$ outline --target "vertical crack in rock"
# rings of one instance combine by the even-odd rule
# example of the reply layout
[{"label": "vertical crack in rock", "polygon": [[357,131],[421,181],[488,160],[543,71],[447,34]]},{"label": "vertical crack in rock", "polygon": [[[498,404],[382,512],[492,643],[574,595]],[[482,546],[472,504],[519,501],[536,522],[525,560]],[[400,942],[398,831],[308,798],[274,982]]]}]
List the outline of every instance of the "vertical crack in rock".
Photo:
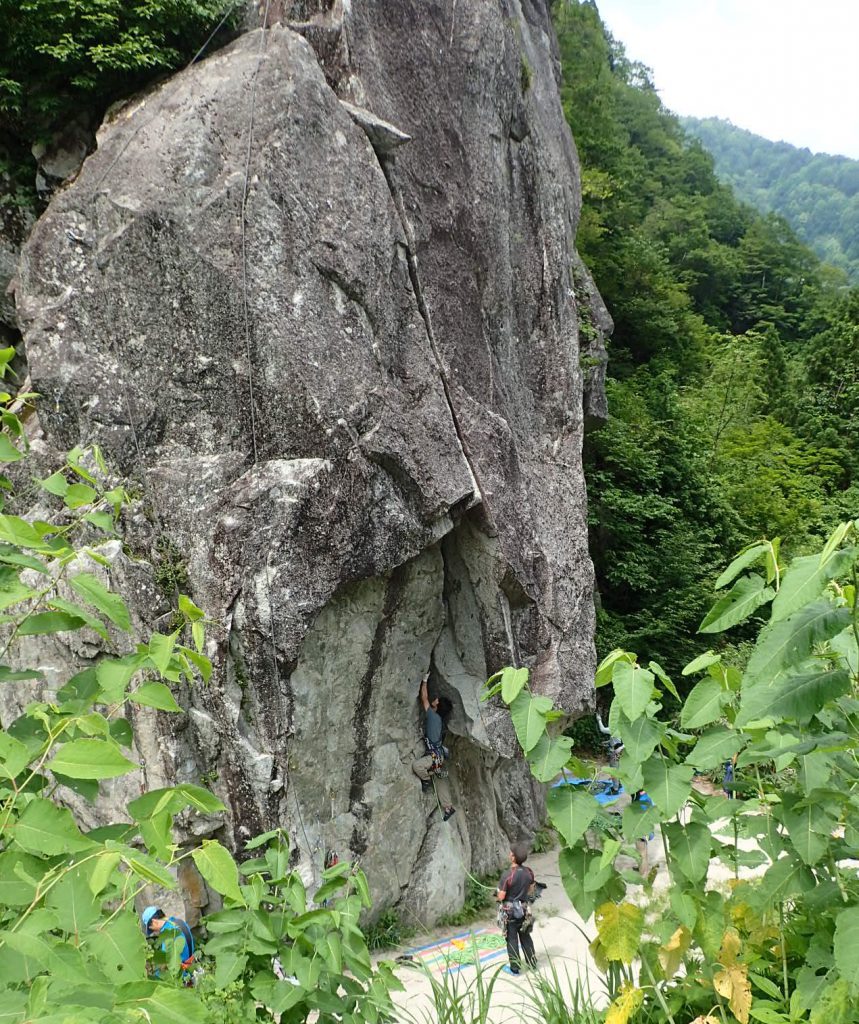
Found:
[{"label": "vertical crack in rock", "polygon": [[419,312],[424,323],[427,336],[456,434],[466,463],[474,483],[475,499],[483,503],[487,518],[492,521],[492,513],[486,501],[486,493],[480,481],[479,471],[469,448],[454,401],[447,369],[435,337],[431,316],[425,300],[420,278],[413,232],[407,217],[401,193],[395,178],[392,159],[378,152],[377,157],[388,187],[404,233],[408,271]]},{"label": "vertical crack in rock", "polygon": [[350,780],[350,808],[355,820],[350,843],[350,852],[360,856],[366,852],[368,827],[372,809],[364,800],[364,791],[372,772],[372,753],[369,748],[371,712],[374,677],[381,663],[386,642],[394,621],[394,615],[405,590],[408,567],[404,565],[394,570],[387,583],[382,615],[376,628],[368,656],[366,670],[360,682],[352,727],[355,744]]}]

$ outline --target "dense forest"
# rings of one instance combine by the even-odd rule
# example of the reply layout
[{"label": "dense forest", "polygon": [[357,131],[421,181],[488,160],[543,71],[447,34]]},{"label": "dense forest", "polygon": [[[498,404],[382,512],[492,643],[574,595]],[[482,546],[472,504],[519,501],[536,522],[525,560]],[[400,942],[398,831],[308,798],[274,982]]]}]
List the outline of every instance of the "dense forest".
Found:
[{"label": "dense forest", "polygon": [[578,245],[616,322],[609,357],[609,422],[585,440],[592,550],[600,594],[598,645],[600,655],[619,645],[678,667],[701,647],[696,635],[717,571],[726,558],[759,536],[780,537],[785,555],[803,553],[840,520],[859,510],[859,421],[854,414],[859,398],[859,290],[848,291],[842,276],[821,263],[778,214],[762,214],[740,201],[715,173],[713,159],[660,102],[648,69],[626,58],[623,46],[608,34],[592,1],[560,0],[553,7],[563,66],[562,98],[582,162],[583,208]]},{"label": "dense forest", "polygon": [[785,217],[803,240],[826,262],[844,270],[853,284],[859,282],[859,161],[842,156],[816,153],[781,142],[772,142],[717,118],[700,119],[685,117],[680,122],[688,133],[699,139],[714,158],[716,171],[720,178],[732,185],[737,196],[763,213],[775,212]]}]

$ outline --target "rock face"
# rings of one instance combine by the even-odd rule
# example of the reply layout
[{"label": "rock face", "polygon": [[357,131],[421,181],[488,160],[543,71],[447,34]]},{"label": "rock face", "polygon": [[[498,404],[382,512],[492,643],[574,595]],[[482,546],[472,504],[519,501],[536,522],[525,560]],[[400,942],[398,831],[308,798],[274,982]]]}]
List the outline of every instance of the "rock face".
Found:
[{"label": "rock face", "polygon": [[[544,0],[322,0],[279,7],[282,23],[246,32],[229,47],[177,76],[106,125],[75,183],[55,197],[28,241],[19,270],[17,304],[45,436],[55,448],[98,442],[123,473],[139,480],[148,515],[129,525],[129,540],[155,568],[135,562],[135,573],[176,579],[211,618],[212,683],[182,695],[189,712],[179,721],[152,712],[138,723],[146,784],[206,779],[230,807],[224,834],[232,842],[277,825],[288,827],[308,879],[318,879],[326,848],[362,860],[379,906],[394,903],[429,921],[461,902],[466,872],[495,869],[507,836],[526,834],[540,824],[541,800],[517,758],[507,713],[477,700],[486,675],[512,661],[532,668],[532,685],[575,715],[592,699],[594,617],[580,454],[584,421],[578,302],[601,331],[610,323],[574,252],[579,195],[576,153],[559,104],[553,34]],[[451,784],[458,814],[446,825],[408,767],[421,732],[417,683],[428,668],[434,688],[453,699]],[[124,588],[139,617],[152,624],[163,610],[142,582],[138,595]]]}]

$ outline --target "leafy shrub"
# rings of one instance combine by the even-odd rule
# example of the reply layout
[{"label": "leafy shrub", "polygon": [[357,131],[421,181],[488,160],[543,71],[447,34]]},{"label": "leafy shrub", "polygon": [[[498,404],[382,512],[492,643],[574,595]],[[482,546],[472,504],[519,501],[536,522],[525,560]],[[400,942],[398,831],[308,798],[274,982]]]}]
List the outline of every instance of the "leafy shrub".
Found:
[{"label": "leafy shrub", "polygon": [[[634,802],[612,821],[588,793],[567,786],[549,792],[548,813],[563,842],[558,864],[565,890],[584,920],[595,914],[596,936],[590,948],[612,994],[611,1020],[625,1022],[640,1008],[648,1019],[683,1024],[692,1019],[786,1024],[800,1019],[855,1021],[859,1015],[854,979],[859,975],[859,878],[845,864],[859,855],[855,791],[859,783],[858,697],[859,679],[859,520],[840,523],[822,550],[781,564],[778,541],[753,543],[741,551],[716,582],[722,593],[698,628],[713,635],[769,613],[742,672],[711,649],[684,666],[683,675],[697,680],[682,703],[678,724],[662,707],[679,700],[674,682],[654,661],[642,666],[634,654],[617,649],[600,664],[595,684],[614,688],[608,726],[626,745],[615,774],[629,792],[646,789],[653,806]],[[550,770],[569,757],[569,738],[554,734],[557,717],[548,698],[529,693],[525,670],[508,668],[489,681],[487,694],[501,692],[534,775],[544,782]],[[656,831],[665,851],[671,881],[668,904],[654,920],[646,920],[640,900],[628,899],[633,886],[649,891],[651,880],[614,865],[617,853]],[[691,786],[695,772],[718,770],[729,761],[735,768],[736,799],[701,794]],[[734,878],[726,892],[705,885],[712,861],[722,861]],[[763,869],[757,880],[744,875],[749,868]],[[641,964],[637,982],[630,965]]]},{"label": "leafy shrub", "polygon": [[394,908],[387,908],[366,930],[366,939],[369,949],[375,951],[387,949],[400,948],[415,934],[415,929],[405,924]]},{"label": "leafy shrub", "polygon": [[484,875],[480,879],[469,874],[466,880],[466,892],[464,902],[460,910],[441,918],[438,923],[443,926],[461,927],[487,916],[487,911],[495,905],[495,895],[498,879],[495,875]]}]

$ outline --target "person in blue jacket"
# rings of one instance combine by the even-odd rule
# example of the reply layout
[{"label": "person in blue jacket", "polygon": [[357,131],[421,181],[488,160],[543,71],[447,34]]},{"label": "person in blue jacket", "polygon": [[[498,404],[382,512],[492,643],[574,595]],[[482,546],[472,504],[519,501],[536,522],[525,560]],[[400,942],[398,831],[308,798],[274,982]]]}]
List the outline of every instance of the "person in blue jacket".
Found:
[{"label": "person in blue jacket", "polygon": [[[155,906],[147,906],[140,917],[147,938],[160,935],[165,932],[174,931],[179,932],[184,940],[181,957],[182,967],[186,969],[193,963],[195,948],[194,938],[190,928],[183,919],[172,916],[168,917],[161,909]],[[161,946],[162,950],[168,949],[165,941]]]}]

